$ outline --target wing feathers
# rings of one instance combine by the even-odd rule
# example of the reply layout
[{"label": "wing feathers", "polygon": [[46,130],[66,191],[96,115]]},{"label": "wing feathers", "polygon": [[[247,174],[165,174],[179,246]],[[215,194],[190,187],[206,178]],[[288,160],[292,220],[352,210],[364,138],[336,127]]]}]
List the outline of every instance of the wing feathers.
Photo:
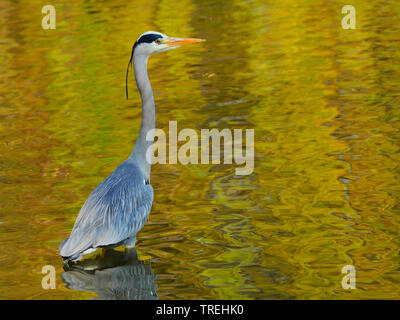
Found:
[{"label": "wing feathers", "polygon": [[140,170],[134,165],[130,163],[124,162],[92,192],[81,209],[76,221],[72,232],[69,238],[60,245],[60,254],[65,257],[74,256],[84,251],[89,248],[115,244],[135,235],[142,228],[148,217],[153,201],[153,189],[149,184],[145,184],[145,180]]}]

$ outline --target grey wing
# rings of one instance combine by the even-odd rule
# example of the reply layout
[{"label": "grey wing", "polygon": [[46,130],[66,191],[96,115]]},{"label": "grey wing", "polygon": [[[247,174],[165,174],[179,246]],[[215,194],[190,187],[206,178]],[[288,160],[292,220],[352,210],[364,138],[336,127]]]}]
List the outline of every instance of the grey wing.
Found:
[{"label": "grey wing", "polygon": [[88,249],[115,244],[135,235],[142,228],[148,217],[150,212],[153,200],[153,189],[151,185],[147,184],[142,173],[135,165],[124,162],[91,193],[80,211],[70,236],[60,246],[60,255],[64,257],[68,257],[76,255]]}]

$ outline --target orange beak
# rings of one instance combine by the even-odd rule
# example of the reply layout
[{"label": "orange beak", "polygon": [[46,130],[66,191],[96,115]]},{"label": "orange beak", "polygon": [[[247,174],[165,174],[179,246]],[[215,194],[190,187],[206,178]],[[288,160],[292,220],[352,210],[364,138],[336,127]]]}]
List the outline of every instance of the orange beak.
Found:
[{"label": "orange beak", "polygon": [[170,47],[176,47],[188,44],[192,44],[206,41],[204,39],[188,38],[166,38],[168,39],[163,39],[162,43],[167,45]]}]

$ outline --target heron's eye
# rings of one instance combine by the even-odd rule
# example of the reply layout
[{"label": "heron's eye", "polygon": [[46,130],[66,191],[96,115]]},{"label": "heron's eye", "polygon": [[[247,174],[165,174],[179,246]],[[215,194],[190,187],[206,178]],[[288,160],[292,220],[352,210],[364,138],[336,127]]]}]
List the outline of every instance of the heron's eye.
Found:
[{"label": "heron's eye", "polygon": [[157,39],[155,41],[156,44],[161,44],[161,40]]}]

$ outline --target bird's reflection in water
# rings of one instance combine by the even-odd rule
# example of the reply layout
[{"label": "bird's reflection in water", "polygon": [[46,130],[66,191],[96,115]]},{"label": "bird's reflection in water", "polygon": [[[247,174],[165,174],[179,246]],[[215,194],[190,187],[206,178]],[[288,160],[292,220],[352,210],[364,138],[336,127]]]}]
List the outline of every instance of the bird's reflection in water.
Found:
[{"label": "bird's reflection in water", "polygon": [[135,249],[131,249],[124,252],[117,251],[109,249],[103,252],[103,256],[92,259],[87,259],[80,262],[68,264],[64,268],[65,272],[61,276],[63,282],[66,283],[66,287],[70,289],[95,292],[99,296],[93,299],[106,300],[154,300],[158,299],[157,292],[156,277],[153,273],[150,266],[139,260]]}]

